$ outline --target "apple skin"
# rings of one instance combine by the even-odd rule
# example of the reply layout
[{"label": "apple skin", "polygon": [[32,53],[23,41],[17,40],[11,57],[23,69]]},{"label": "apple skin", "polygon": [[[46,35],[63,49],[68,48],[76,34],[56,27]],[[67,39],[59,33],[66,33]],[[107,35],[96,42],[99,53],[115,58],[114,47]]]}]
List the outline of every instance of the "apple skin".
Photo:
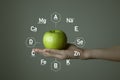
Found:
[{"label": "apple skin", "polygon": [[43,43],[45,48],[52,49],[60,49],[58,50],[63,49],[65,48],[67,43],[67,39],[66,35],[63,31],[59,30],[51,30],[49,31],[44,33],[43,38]]}]

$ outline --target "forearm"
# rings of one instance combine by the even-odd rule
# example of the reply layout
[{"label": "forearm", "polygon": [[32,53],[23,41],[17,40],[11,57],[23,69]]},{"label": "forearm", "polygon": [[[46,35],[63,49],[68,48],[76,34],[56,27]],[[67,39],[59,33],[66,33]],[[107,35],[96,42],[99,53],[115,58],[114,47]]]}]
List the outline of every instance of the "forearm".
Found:
[{"label": "forearm", "polygon": [[87,59],[102,59],[116,61],[120,61],[120,47],[115,47],[113,48],[99,49],[97,49],[85,50],[85,54],[84,54]]}]

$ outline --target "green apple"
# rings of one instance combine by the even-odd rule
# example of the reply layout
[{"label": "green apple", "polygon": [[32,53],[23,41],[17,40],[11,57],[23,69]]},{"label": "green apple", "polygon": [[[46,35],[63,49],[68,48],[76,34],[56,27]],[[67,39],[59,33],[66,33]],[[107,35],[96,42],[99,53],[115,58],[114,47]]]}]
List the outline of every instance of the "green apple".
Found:
[{"label": "green apple", "polygon": [[67,39],[66,35],[63,31],[59,30],[51,30],[49,31],[44,33],[43,40],[44,47],[50,49],[64,49],[65,48],[67,43]]}]

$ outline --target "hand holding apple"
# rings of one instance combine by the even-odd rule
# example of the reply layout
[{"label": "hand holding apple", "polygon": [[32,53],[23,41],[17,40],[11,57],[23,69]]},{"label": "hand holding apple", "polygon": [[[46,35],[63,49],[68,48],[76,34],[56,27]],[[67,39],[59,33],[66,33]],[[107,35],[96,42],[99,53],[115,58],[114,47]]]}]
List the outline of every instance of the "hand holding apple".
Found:
[{"label": "hand holding apple", "polygon": [[66,35],[63,31],[59,30],[50,30],[52,31],[45,32],[45,33],[43,37],[43,43],[45,48],[52,49],[64,49],[66,47],[67,43],[67,39]]}]

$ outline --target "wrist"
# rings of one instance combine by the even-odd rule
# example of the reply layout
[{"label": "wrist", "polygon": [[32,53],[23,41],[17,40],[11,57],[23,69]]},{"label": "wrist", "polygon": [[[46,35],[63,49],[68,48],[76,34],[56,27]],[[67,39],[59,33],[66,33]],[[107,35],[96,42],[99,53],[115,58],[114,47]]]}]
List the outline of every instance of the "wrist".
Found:
[{"label": "wrist", "polygon": [[82,59],[86,60],[84,59],[90,59],[92,57],[91,50],[87,49],[83,49],[81,50],[80,48],[79,52],[81,53],[79,58]]},{"label": "wrist", "polygon": [[88,59],[92,58],[91,50],[87,49],[85,49],[83,53],[83,55],[84,59]]},{"label": "wrist", "polygon": [[79,52],[81,53],[80,58],[81,59],[93,59],[98,58],[100,54],[98,53],[101,53],[101,50],[97,49],[85,49],[81,50],[80,48]]},{"label": "wrist", "polygon": [[104,51],[100,49],[92,49],[88,51],[89,55],[89,58],[92,59],[97,59],[101,58],[101,53]]}]

